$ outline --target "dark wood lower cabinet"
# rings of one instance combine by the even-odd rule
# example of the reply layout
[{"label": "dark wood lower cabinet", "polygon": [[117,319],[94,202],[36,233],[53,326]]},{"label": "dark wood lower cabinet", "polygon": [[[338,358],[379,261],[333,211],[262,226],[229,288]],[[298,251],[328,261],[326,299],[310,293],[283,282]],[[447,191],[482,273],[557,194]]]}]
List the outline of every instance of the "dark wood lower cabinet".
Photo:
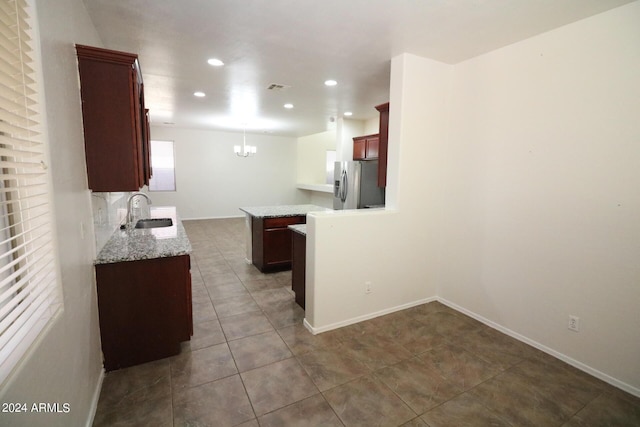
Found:
[{"label": "dark wood lower cabinet", "polygon": [[295,294],[295,302],[305,310],[305,282],[306,278],[305,274],[306,266],[306,235],[296,232],[292,232],[292,289]]},{"label": "dark wood lower cabinet", "polygon": [[289,225],[306,223],[306,216],[294,216],[292,217],[284,217],[268,218],[252,217],[252,255],[253,263],[261,272],[266,272],[291,269],[291,239],[292,232],[288,227]]},{"label": "dark wood lower cabinet", "polygon": [[193,332],[191,294],[190,255],[97,265],[96,272],[100,329],[105,371],[111,371],[179,354],[181,342],[189,340]]}]

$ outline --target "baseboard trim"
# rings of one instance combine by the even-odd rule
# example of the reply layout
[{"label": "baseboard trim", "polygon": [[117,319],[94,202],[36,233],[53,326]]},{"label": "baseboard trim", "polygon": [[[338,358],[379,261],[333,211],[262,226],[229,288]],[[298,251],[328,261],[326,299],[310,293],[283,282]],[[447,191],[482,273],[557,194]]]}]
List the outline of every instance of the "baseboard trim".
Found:
[{"label": "baseboard trim", "polygon": [[354,324],[388,314],[406,309],[419,305],[435,301],[437,301],[437,297],[430,297],[386,309],[338,322],[317,328],[312,326],[307,320],[306,317],[303,321],[303,325],[314,335]]},{"label": "baseboard trim", "polygon": [[320,327],[313,327],[305,318],[302,325],[314,335],[357,323],[391,313],[427,303],[437,301],[478,321],[509,336],[546,353],[576,368],[634,396],[640,397],[640,389],[621,381],[568,356],[527,337],[509,329],[495,322],[452,302],[440,297],[434,296],[386,309]]},{"label": "baseboard trim", "polygon": [[105,372],[104,368],[101,368],[99,376],[95,390],[94,390],[90,408],[89,415],[86,426],[91,427],[94,422],[101,390],[105,376]]},{"label": "baseboard trim", "polygon": [[566,355],[550,348],[538,342],[509,329],[497,323],[477,314],[443,298],[437,297],[435,300],[480,322],[509,336],[546,353],[566,363],[611,385],[637,397],[640,397],[640,389],[623,382]]}]

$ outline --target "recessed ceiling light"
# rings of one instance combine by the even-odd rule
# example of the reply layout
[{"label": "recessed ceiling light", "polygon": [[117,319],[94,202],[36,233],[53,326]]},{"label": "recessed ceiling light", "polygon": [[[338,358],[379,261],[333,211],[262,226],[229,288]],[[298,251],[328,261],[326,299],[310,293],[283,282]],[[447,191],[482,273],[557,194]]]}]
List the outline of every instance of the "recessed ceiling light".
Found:
[{"label": "recessed ceiling light", "polygon": [[333,86],[337,85],[337,81],[333,80],[327,80],[323,83],[327,86]]},{"label": "recessed ceiling light", "polygon": [[294,105],[290,103],[286,103],[288,104],[284,104],[284,108],[289,109],[293,109],[294,107]]},{"label": "recessed ceiling light", "polygon": [[353,114],[352,112],[348,111],[344,113],[344,116],[352,116]]},{"label": "recessed ceiling light", "polygon": [[224,65],[224,62],[219,59],[215,58],[208,59],[208,64],[218,67]]},{"label": "recessed ceiling light", "polygon": [[197,97],[204,97],[207,95],[204,92],[200,91],[195,91],[193,95]]}]

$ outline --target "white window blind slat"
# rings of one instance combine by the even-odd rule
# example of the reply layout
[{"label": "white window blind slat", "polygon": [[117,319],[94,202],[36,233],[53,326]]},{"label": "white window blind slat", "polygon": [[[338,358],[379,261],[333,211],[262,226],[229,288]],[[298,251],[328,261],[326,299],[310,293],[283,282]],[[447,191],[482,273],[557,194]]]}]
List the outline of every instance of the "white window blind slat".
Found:
[{"label": "white window blind slat", "polygon": [[5,78],[0,80],[0,96],[15,100],[16,102],[20,102],[20,105],[33,105],[38,103],[36,99],[32,98],[38,93],[32,88],[27,86],[21,85],[22,81],[12,81],[9,75]]},{"label": "white window blind slat", "polygon": [[28,307],[23,303],[27,298],[36,296],[44,290],[46,293],[46,280],[48,280],[48,270],[41,270],[39,275],[34,273],[25,278],[22,282],[24,289],[21,289],[19,293],[14,293],[2,309],[0,309],[0,314],[2,317],[2,321],[0,321],[0,338],[4,331],[8,330]]},{"label": "white window blind slat", "polygon": [[[24,103],[17,103],[9,99],[2,97],[0,97],[0,109],[2,109],[8,111],[14,111],[19,108],[21,109],[25,109]],[[31,115],[35,115],[36,114],[35,110],[31,110],[26,107],[27,109],[27,114]]]},{"label": "white window blind slat", "polygon": [[14,321],[0,336],[0,351],[4,352],[5,347],[10,347],[8,344],[16,338],[21,338],[24,334],[28,333],[29,326],[36,323],[41,315],[46,312],[47,308],[43,303],[50,302],[53,295],[52,290],[45,290],[44,292],[34,293],[29,293],[22,301],[24,303],[20,305],[19,314],[20,318],[24,319],[23,325],[28,327],[22,327],[20,323]]},{"label": "white window blind slat", "polygon": [[[11,5],[9,2],[5,3],[0,3],[0,10],[7,15],[9,15],[13,17],[17,12],[15,6]],[[15,17],[14,20],[15,22]]]},{"label": "white window blind slat", "polygon": [[[48,194],[46,185],[41,183],[33,183],[29,185],[25,185],[23,190],[27,196],[22,197],[25,199],[32,199],[39,196],[43,197],[44,200],[48,200]],[[7,197],[14,199],[20,196],[16,191],[16,189],[0,187],[0,200]],[[0,201],[0,205],[6,204],[11,202]]]},{"label": "white window blind slat", "polygon": [[[29,73],[34,73],[28,63],[21,62],[20,51],[8,51],[0,42],[0,69],[4,71],[9,75],[20,76],[22,72]],[[36,82],[30,78],[27,78],[22,81],[27,84],[32,84]]]},{"label": "white window blind slat", "polygon": [[[30,147],[26,147],[21,145],[19,140],[13,139],[16,144],[14,149],[5,144],[0,144],[0,157],[7,159],[14,157],[22,158],[27,157],[42,156],[42,146],[34,145]],[[1,146],[4,145],[4,147]]]},{"label": "white window blind slat", "polygon": [[4,382],[45,326],[61,306],[61,292],[57,274],[57,257],[55,249],[51,211],[50,177],[45,166],[48,148],[41,132],[41,115],[38,100],[38,56],[32,47],[30,7],[32,0],[0,0],[0,266],[0,383]]},{"label": "white window blind slat", "polygon": [[[36,116],[36,114],[23,105],[10,111],[5,109],[1,110],[0,114],[0,118],[5,121],[18,125],[20,128],[27,129],[33,126],[36,126],[38,122],[32,118]],[[0,74],[2,71],[0,69]]]},{"label": "white window blind slat", "polygon": [[0,169],[7,168],[21,168],[26,171],[38,172],[42,171],[43,167],[41,162],[36,158],[34,159],[29,159],[24,162],[12,161],[0,161]]},{"label": "white window blind slat", "polygon": [[[42,234],[32,234],[39,231],[35,228],[25,233],[21,233],[18,238],[3,242],[3,244],[8,243],[16,243],[15,247],[3,253],[2,258],[5,258],[6,265],[0,268],[0,272],[10,271],[15,271],[14,275],[19,275],[21,266],[19,263],[23,261],[27,255],[23,249],[27,246],[31,245],[31,251],[27,254],[37,254],[38,251],[43,248],[47,248],[49,243],[47,231],[46,228]],[[19,243],[19,239],[27,235],[31,236],[23,243]],[[49,226],[48,222],[40,225],[41,228]],[[11,265],[18,265],[18,268],[12,268]],[[48,239],[41,242],[42,237],[43,238]]]},{"label": "white window blind slat", "polygon": [[[25,90],[22,88],[18,91],[11,87],[6,85],[7,82],[0,80],[0,96],[5,102],[9,102],[14,104],[14,108],[11,108],[12,112],[16,108],[22,108],[37,104],[35,100],[30,97],[35,93],[26,93],[30,96],[25,99]],[[33,92],[30,89],[29,92]]]},{"label": "white window blind slat", "polygon": [[15,135],[21,138],[28,138],[34,135],[38,135],[37,131],[26,128],[21,127],[18,123],[14,123],[3,121],[1,121],[6,119],[0,115],[0,131],[6,135]]},{"label": "white window blind slat", "polygon": [[25,139],[21,139],[17,137],[9,138],[7,136],[0,134],[0,147],[4,147],[4,149],[22,149],[27,152],[38,152],[42,151],[42,148],[31,148],[43,145],[40,141],[34,140]]},{"label": "white window blind slat", "polygon": [[0,334],[14,322],[22,308],[19,307],[25,297],[40,288],[45,284],[44,280],[49,277],[50,269],[54,266],[52,257],[49,264],[44,264],[40,266],[40,270],[28,272],[11,288],[0,295],[0,300],[8,302],[0,309]]},{"label": "white window blind slat", "polygon": [[[9,240],[5,240],[3,244],[7,243],[12,245],[12,249],[4,252],[2,257],[6,259],[8,255],[16,259],[12,261],[6,260],[7,264],[8,264],[17,260],[21,260],[24,255],[24,250],[25,246],[32,245],[32,250],[28,253],[36,252],[40,249],[39,240],[42,236],[48,237],[46,228],[50,227],[50,223],[44,222],[39,227],[35,227],[28,231],[20,234],[15,238]],[[0,271],[4,271],[7,267],[6,266],[0,267]],[[44,227],[44,234],[41,235],[42,231]],[[50,243],[47,239],[45,243]],[[25,241],[21,241],[22,238]]]}]

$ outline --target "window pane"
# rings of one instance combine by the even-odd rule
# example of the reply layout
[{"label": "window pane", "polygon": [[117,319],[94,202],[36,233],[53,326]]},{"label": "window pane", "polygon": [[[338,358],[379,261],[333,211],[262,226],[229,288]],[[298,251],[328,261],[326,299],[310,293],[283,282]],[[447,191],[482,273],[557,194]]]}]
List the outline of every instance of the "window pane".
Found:
[{"label": "window pane", "polygon": [[333,184],[334,176],[334,172],[336,157],[336,150],[327,150],[326,155],[326,184]]},{"label": "window pane", "polygon": [[151,140],[151,165],[153,174],[149,184],[149,191],[176,191],[175,178],[174,141],[167,141]]}]

